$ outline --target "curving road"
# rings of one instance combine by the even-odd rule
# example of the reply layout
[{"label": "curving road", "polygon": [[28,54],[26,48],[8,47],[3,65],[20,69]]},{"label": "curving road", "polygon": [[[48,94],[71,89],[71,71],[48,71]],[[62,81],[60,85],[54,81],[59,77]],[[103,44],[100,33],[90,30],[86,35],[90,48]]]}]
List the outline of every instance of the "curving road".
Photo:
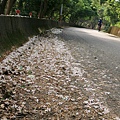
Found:
[{"label": "curving road", "polygon": [[81,66],[80,66],[84,71],[83,77],[85,77],[87,81],[83,84],[80,83],[79,87],[80,86],[85,94],[87,96],[90,98],[99,99],[100,101],[104,101],[104,105],[106,105],[108,109],[106,109],[106,113],[109,112],[114,114],[118,116],[117,120],[118,119],[120,119],[120,38],[113,35],[112,35],[94,30],[81,28],[69,27],[70,28],[65,28],[60,36],[66,44],[77,62],[81,64]]}]

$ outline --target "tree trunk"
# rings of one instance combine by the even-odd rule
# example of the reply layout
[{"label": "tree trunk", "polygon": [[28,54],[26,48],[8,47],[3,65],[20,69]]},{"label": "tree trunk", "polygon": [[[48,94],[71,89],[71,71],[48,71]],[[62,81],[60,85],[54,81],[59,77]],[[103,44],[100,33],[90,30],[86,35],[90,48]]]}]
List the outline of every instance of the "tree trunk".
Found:
[{"label": "tree trunk", "polygon": [[39,15],[38,13],[38,18],[41,18],[41,15],[43,6],[43,2],[41,0],[40,6]]},{"label": "tree trunk", "polygon": [[16,1],[17,0],[8,0],[7,5],[6,12],[5,13],[6,15],[10,14],[10,12],[13,6]]},{"label": "tree trunk", "polygon": [[47,9],[47,0],[44,0],[44,8],[42,14],[42,16],[43,18],[45,14]]},{"label": "tree trunk", "polygon": [[7,1],[8,0],[3,0],[1,4],[0,5],[0,14],[4,14]]},{"label": "tree trunk", "polygon": [[47,0],[43,0],[45,1],[41,1],[40,10],[38,16],[39,18],[43,18],[47,9]]}]

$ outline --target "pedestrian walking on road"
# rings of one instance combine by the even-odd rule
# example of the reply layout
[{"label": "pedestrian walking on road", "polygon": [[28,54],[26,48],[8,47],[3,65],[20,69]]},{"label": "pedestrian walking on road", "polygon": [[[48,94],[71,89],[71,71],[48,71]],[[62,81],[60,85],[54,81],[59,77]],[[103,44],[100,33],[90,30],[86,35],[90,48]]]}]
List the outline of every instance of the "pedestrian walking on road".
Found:
[{"label": "pedestrian walking on road", "polygon": [[101,31],[102,22],[102,18],[101,17],[98,21],[98,31]]}]

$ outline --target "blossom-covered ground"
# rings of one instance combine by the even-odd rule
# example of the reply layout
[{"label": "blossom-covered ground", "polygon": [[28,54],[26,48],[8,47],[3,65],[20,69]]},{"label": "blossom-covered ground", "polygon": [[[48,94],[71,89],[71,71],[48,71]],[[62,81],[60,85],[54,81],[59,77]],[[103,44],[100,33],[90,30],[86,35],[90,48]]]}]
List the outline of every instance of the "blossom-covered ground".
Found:
[{"label": "blossom-covered ground", "polygon": [[[84,70],[80,68],[80,63],[76,62],[76,61],[72,56],[70,52],[63,41],[58,38],[55,34],[62,32],[62,29],[52,29],[43,36],[34,36],[33,38],[29,38],[29,41],[21,47],[15,50],[8,55],[0,64],[0,120],[116,120],[120,119],[114,115],[109,113],[109,109],[98,99],[94,99],[90,98],[86,95],[81,87],[86,81],[84,76],[85,74]],[[85,86],[86,90],[89,91],[89,87]]]}]

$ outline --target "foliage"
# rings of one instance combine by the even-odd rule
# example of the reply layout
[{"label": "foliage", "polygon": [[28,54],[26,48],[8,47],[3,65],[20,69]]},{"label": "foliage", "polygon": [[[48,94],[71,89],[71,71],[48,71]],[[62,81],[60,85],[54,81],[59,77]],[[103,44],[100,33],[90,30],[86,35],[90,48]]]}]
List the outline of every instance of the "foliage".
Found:
[{"label": "foliage", "polygon": [[120,27],[120,22],[118,22],[114,25]]},{"label": "foliage", "polygon": [[103,13],[104,19],[110,23],[112,24],[110,25],[115,25],[116,23],[120,21],[120,1],[110,0],[112,1],[107,1],[104,5],[104,12]]},{"label": "foliage", "polygon": [[[102,20],[103,18],[104,24],[116,25],[120,25],[118,23],[120,20],[120,0],[1,0],[0,3],[0,14],[6,13],[5,12],[5,10],[8,11],[7,14],[16,14],[14,10],[18,9],[22,12],[20,14],[23,16],[29,16],[29,13],[32,12],[32,16],[38,18],[36,17],[42,18],[58,20],[62,17],[62,20],[68,22],[80,24],[84,22],[88,22],[86,23],[93,26],[91,27],[95,26],[96,23],[97,25],[97,21],[101,16]],[[63,16],[60,16],[61,7],[63,4],[62,15]],[[8,4],[9,2],[12,7],[11,9]]]}]

